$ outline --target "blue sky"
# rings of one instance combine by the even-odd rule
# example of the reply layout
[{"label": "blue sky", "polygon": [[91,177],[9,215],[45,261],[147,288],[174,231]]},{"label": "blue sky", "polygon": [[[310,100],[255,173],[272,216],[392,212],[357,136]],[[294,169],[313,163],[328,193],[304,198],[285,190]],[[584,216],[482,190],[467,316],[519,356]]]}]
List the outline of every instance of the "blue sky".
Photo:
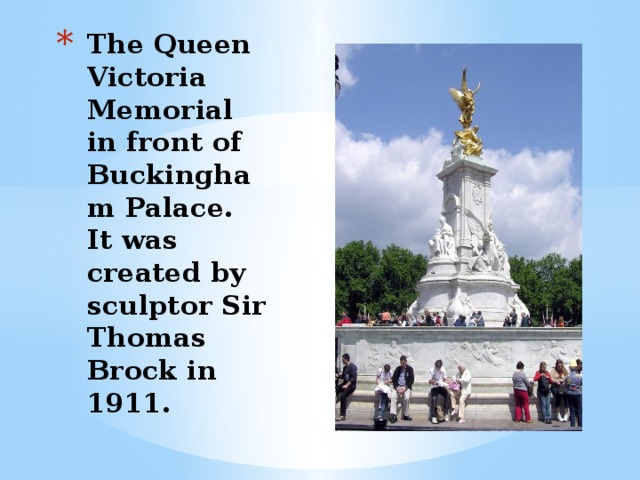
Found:
[{"label": "blue sky", "polygon": [[341,62],[338,73],[343,90],[336,102],[336,247],[353,240],[371,240],[381,248],[392,243],[426,254],[426,242],[435,230],[442,199],[442,185],[435,177],[449,153],[454,131],[460,129],[458,108],[447,93],[450,87],[460,88],[462,69],[466,66],[469,87],[473,89],[480,83],[473,123],[479,126],[487,163],[500,170],[492,182],[494,197],[494,221],[498,235],[507,246],[509,253],[537,259],[553,251],[571,259],[582,253],[581,197],[582,153],[582,54],[580,45],[337,45],[336,50]]}]

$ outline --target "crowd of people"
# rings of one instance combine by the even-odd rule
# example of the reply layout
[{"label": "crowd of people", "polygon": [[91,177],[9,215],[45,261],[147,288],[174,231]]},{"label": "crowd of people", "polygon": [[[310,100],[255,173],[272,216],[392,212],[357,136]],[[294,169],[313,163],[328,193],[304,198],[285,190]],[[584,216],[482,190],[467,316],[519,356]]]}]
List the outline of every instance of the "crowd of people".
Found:
[{"label": "crowd of people", "polygon": [[[336,326],[342,326],[346,324],[365,324],[369,326],[396,326],[400,327],[413,326],[420,326],[435,327],[450,326],[450,322],[447,316],[446,312],[431,312],[427,309],[418,317],[408,313],[397,315],[391,314],[387,309],[376,317],[373,317],[369,314],[358,313],[354,321],[343,311],[341,319],[337,322]],[[481,310],[477,312],[474,311],[467,325],[465,316],[461,315],[453,322],[453,326],[475,326],[484,327],[485,325]]]},{"label": "crowd of people", "polygon": [[[420,316],[415,316],[410,313],[395,315],[386,309],[377,316],[360,313],[352,320],[346,312],[342,312],[341,318],[335,326],[342,326],[346,324],[358,324],[370,326],[389,326],[406,327],[415,326],[438,327],[444,326],[467,327],[485,327],[485,321],[481,311],[474,311],[468,318],[464,315],[460,315],[453,321],[447,317],[446,312],[430,311],[426,308]],[[503,327],[532,327],[533,325],[529,314],[522,312],[519,317],[514,308],[511,313],[504,318]],[[542,320],[540,327],[565,327],[570,322],[566,322],[561,315],[558,319]]]},{"label": "crowd of people", "polygon": [[[578,359],[571,361],[568,372],[562,360],[558,359],[551,370],[547,370],[546,362],[541,362],[533,378],[529,380],[524,372],[525,365],[521,361],[517,362],[515,371],[512,377],[515,406],[515,422],[532,423],[529,406],[531,397],[537,397],[542,421],[546,424],[552,424],[552,399],[555,406],[558,422],[570,422],[571,427],[582,427],[582,361]],[[430,392],[429,417],[433,424],[457,419],[457,423],[465,423],[465,407],[472,391],[472,372],[462,363],[457,363],[457,373],[453,376],[448,376],[442,361],[438,359],[427,375]],[[389,423],[398,422],[398,405],[400,405],[401,417],[403,421],[412,421],[410,414],[410,403],[415,379],[414,370],[407,362],[407,356],[401,355],[398,365],[391,374],[391,367],[388,363],[378,369],[376,380],[375,392],[376,404],[376,419],[386,419],[386,410],[389,405]],[[357,367],[351,360],[349,354],[344,354],[342,358],[343,368],[341,373],[336,367],[336,403],[340,402],[340,413],[336,421],[342,421],[346,419],[347,398],[355,391],[357,383]],[[534,395],[534,383],[538,385]]]},{"label": "crowd of people", "polygon": [[582,359],[571,360],[568,372],[562,360],[558,359],[552,369],[548,372],[546,362],[541,362],[532,380],[528,379],[524,373],[524,365],[520,360],[516,366],[516,370],[512,376],[515,402],[515,422],[523,421],[527,423],[532,423],[529,407],[529,398],[534,395],[534,388],[533,383],[537,383],[536,395],[539,401],[542,420],[547,424],[552,424],[551,398],[553,398],[557,415],[557,422],[570,422],[571,427],[582,427]]}]

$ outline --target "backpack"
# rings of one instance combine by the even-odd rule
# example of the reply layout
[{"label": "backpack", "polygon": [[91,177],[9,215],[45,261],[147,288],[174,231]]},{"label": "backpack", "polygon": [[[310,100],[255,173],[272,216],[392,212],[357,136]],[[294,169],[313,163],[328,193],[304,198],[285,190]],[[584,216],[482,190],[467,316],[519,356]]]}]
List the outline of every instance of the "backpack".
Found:
[{"label": "backpack", "polygon": [[538,382],[538,389],[540,393],[545,394],[549,392],[550,390],[550,382],[549,378],[545,375],[541,375]]}]

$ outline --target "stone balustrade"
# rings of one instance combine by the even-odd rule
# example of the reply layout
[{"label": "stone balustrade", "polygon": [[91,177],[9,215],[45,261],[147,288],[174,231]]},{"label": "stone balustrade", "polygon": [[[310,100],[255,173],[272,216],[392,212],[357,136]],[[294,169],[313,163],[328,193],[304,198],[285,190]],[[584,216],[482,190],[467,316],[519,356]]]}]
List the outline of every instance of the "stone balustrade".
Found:
[{"label": "stone balustrade", "polygon": [[[412,413],[428,415],[430,387],[427,382],[428,371],[438,359],[442,359],[448,376],[456,375],[458,363],[463,363],[472,373],[472,394],[467,403],[467,417],[472,418],[503,418],[513,416],[514,408],[513,391],[511,377],[519,360],[525,364],[525,373],[531,380],[541,361],[545,361],[550,369],[558,357],[567,364],[572,360],[582,357],[582,328],[539,328],[417,327],[375,327],[351,326],[346,328],[336,326],[336,361],[339,366],[342,353],[349,353],[353,362],[358,366],[358,387],[351,400],[350,409],[374,411],[375,397],[374,393],[376,370],[388,362],[394,371],[401,355],[407,356],[408,362],[414,369],[416,380],[413,389],[411,404]],[[530,407],[533,418],[537,415],[537,400],[532,398]]]}]

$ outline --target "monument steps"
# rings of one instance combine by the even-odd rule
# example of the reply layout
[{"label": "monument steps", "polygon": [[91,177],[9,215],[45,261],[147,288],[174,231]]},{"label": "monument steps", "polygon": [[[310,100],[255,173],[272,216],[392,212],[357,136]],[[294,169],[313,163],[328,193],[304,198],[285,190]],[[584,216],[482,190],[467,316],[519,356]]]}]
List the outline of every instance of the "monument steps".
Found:
[{"label": "monument steps", "polygon": [[[472,385],[472,393],[466,403],[465,413],[466,419],[499,420],[514,417],[515,403],[511,379],[498,380],[487,378],[474,379]],[[375,385],[375,378],[363,378],[358,380],[358,388],[350,397],[347,413],[352,412],[370,412],[373,417],[376,410],[376,399],[374,391]],[[430,401],[430,388],[426,381],[417,381],[413,386],[410,406],[411,416],[428,417]],[[538,418],[538,398],[530,398],[530,413],[534,420]],[[555,409],[553,413],[555,419]]]}]

